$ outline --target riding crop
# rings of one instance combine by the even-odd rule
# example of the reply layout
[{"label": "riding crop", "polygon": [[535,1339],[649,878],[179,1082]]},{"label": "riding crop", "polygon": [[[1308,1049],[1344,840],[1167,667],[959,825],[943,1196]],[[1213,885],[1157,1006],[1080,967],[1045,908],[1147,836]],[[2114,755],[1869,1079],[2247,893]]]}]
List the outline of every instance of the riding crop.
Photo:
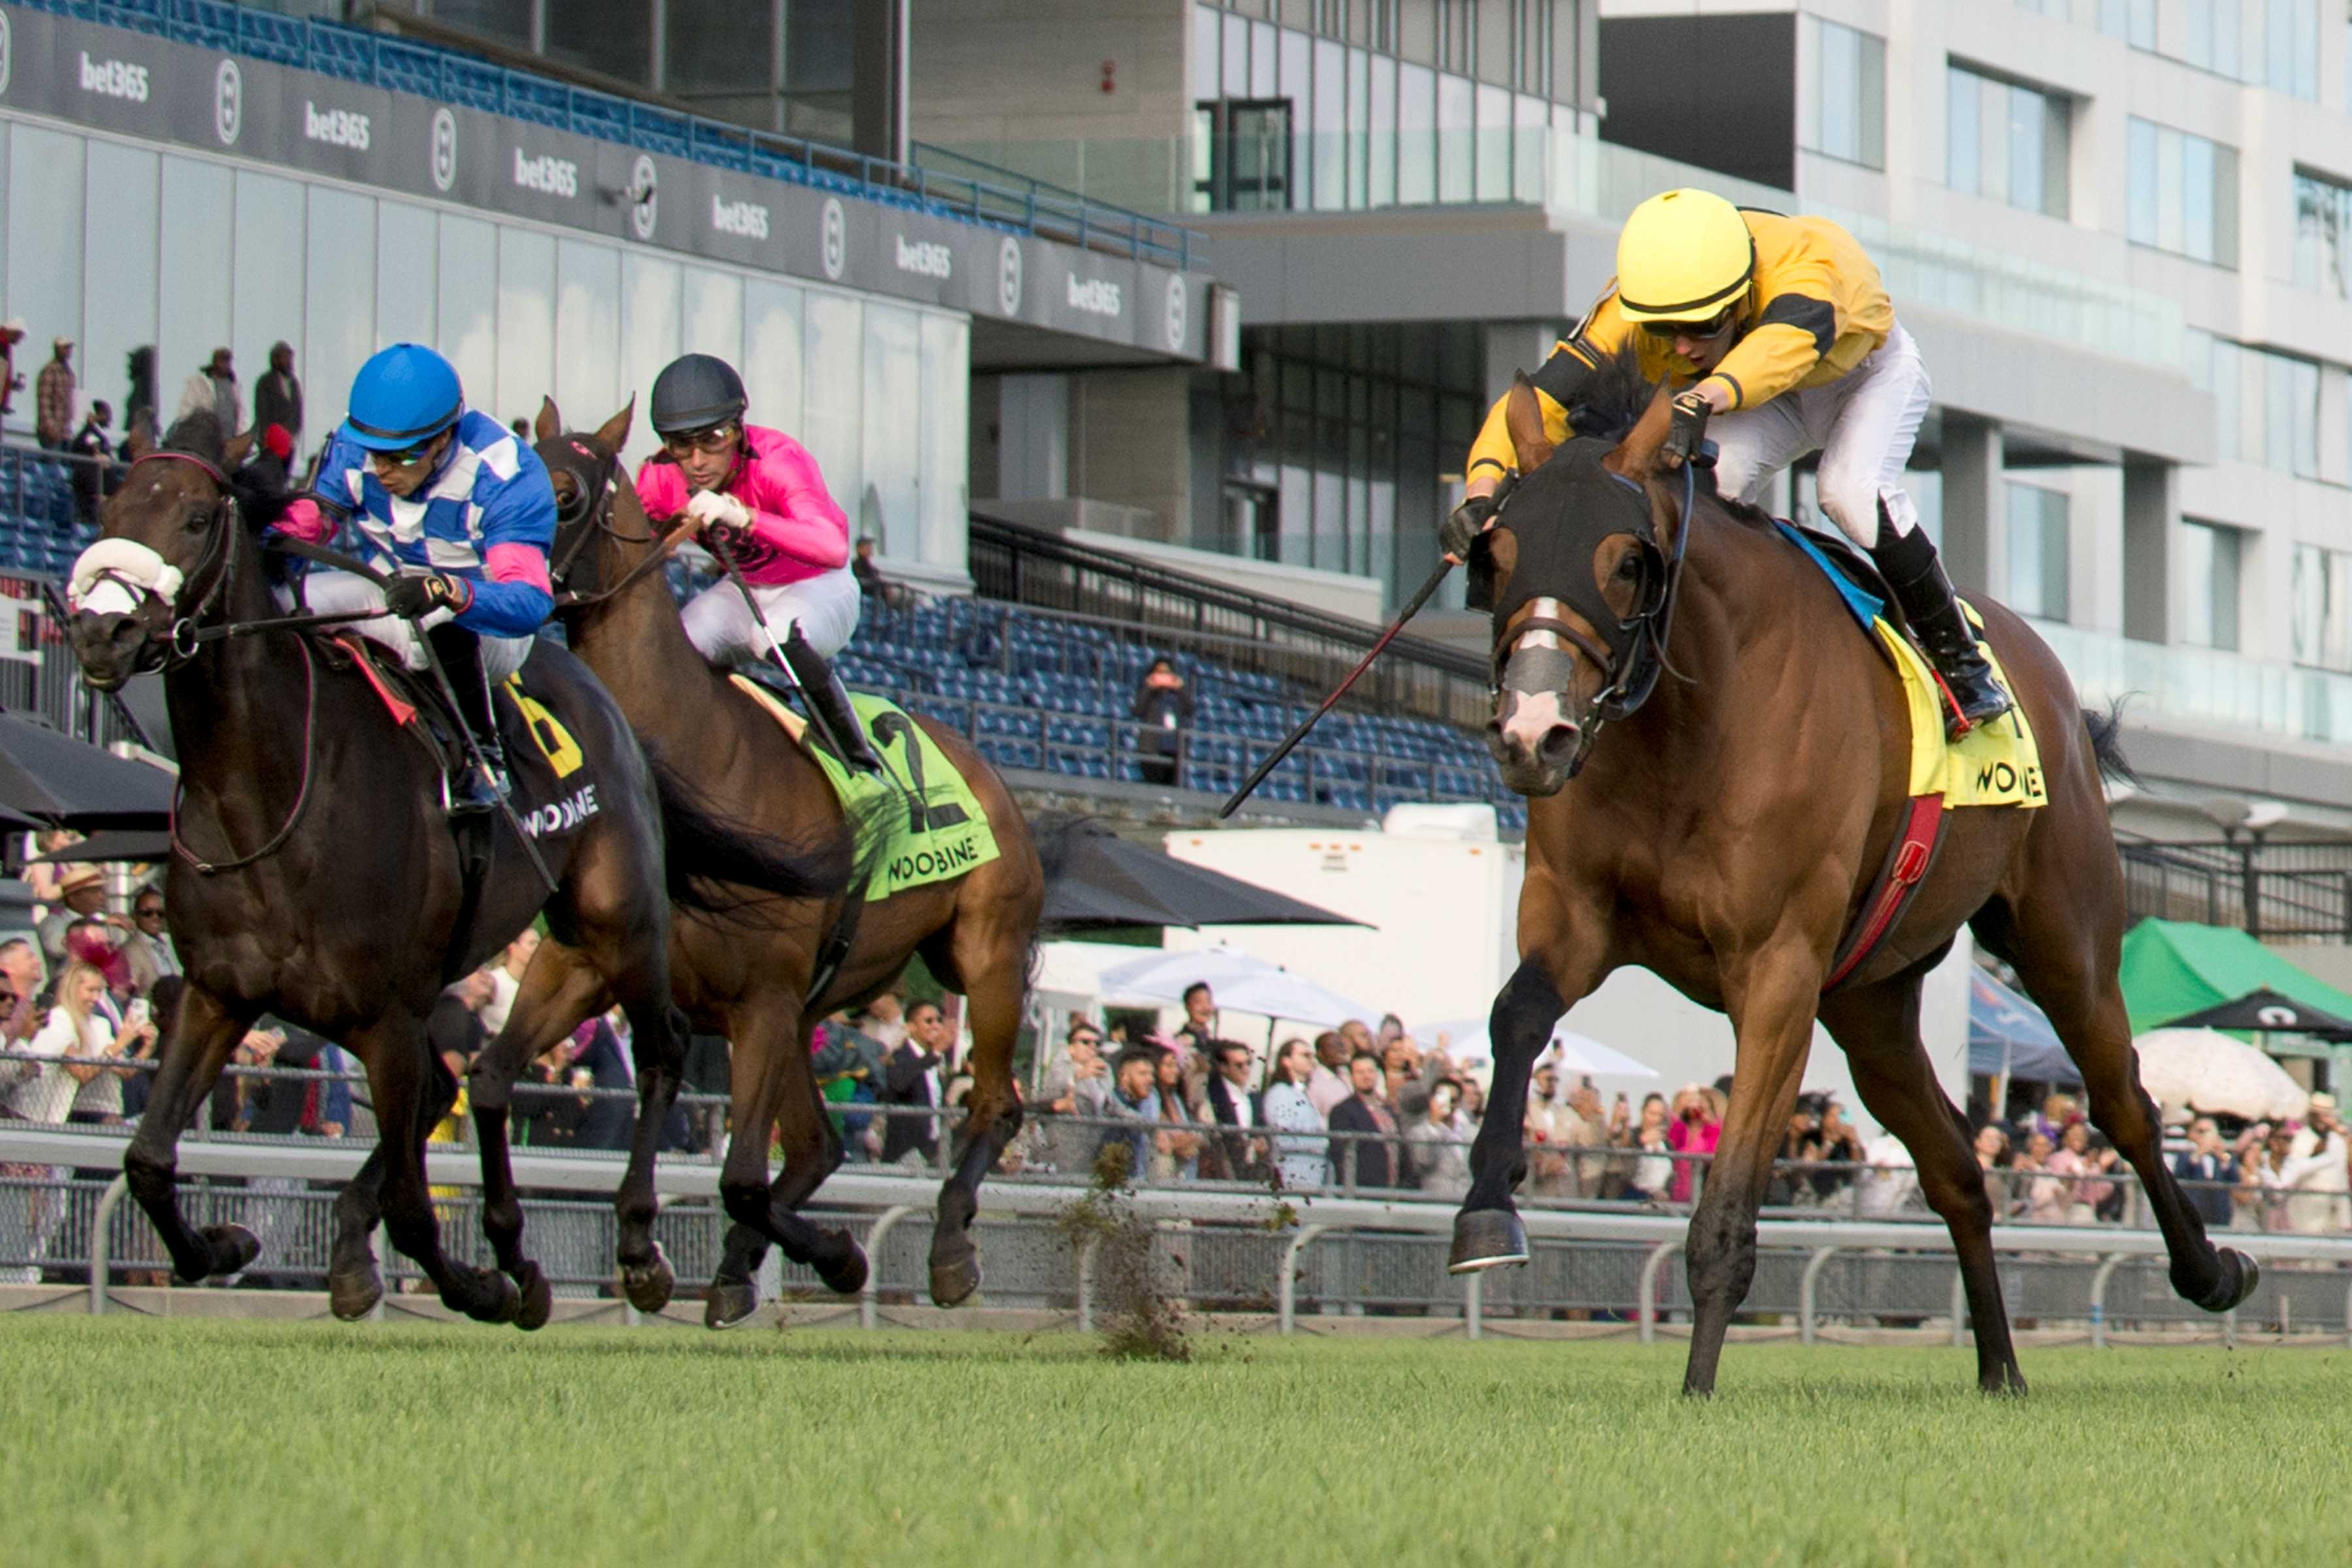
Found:
[{"label": "riding crop", "polygon": [[725,574],[742,598],[761,634],[773,661],[793,690],[801,695],[809,721],[838,758],[847,759],[852,753],[834,730],[812,695],[805,689],[786,657],[756,596],[752,594],[733,556],[732,551],[723,539],[706,536],[701,542],[719,563]]}]

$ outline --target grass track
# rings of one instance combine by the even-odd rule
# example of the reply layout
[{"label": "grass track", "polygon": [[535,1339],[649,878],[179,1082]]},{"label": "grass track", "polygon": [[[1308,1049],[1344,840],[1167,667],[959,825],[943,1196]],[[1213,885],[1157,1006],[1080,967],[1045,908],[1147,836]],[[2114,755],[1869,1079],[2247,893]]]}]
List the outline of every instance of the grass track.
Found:
[{"label": "grass track", "polygon": [[1064,1564],[1742,1563],[2336,1563],[2352,1552],[2341,1489],[2352,1441],[2345,1352],[2179,1350],[2029,1352],[2030,1400],[1990,1402],[1975,1395],[1969,1352],[1732,1345],[1711,1405],[1679,1401],[1680,1346],[1205,1339],[1192,1366],[1107,1363],[1075,1336],[559,1330],[532,1338],[468,1327],[168,1322],[115,1317],[0,1319],[0,1426],[7,1448],[0,1560],[11,1563],[911,1563],[931,1568]]}]

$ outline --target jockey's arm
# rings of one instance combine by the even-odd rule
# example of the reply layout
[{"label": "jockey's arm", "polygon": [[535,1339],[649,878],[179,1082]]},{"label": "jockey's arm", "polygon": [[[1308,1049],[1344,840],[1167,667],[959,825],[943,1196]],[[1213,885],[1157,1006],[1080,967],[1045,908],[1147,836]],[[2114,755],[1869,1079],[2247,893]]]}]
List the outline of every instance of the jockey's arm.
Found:
[{"label": "jockey's arm", "polygon": [[751,530],[778,552],[818,569],[834,570],[846,566],[851,556],[846,516],[830,495],[814,458],[795,443],[774,448],[760,457],[742,497],[751,513]]},{"label": "jockey's arm", "polygon": [[1757,319],[1697,387],[1718,413],[1758,405],[1797,386],[1811,373],[1844,332],[1854,311],[1848,298],[1856,289],[1840,278],[1826,258],[1808,258],[1792,262],[1774,276],[1760,300]]},{"label": "jockey's arm", "polygon": [[340,432],[331,440],[320,461],[313,494],[325,494],[331,500],[345,494],[351,498],[348,509],[331,510],[307,495],[291,502],[272,527],[277,531],[314,545],[331,543],[348,512],[359,507],[360,478],[365,456],[356,446],[345,440]]},{"label": "jockey's arm", "polygon": [[544,469],[532,458],[511,478],[499,482],[484,505],[481,526],[483,562],[480,577],[467,576],[472,601],[454,616],[457,625],[479,635],[508,637],[530,636],[545,622],[554,607],[549,574],[549,554],[555,530],[555,500]]},{"label": "jockey's arm", "polygon": [[[1542,413],[1547,439],[1559,445],[1573,437],[1567,408],[1587,380],[1632,337],[1632,328],[1619,310],[1613,290],[1602,297],[1574,333],[1556,343],[1553,351],[1529,378]],[[1465,469],[1465,493],[1473,498],[1491,495],[1517,462],[1506,419],[1507,394],[1494,404],[1469,451]]]}]

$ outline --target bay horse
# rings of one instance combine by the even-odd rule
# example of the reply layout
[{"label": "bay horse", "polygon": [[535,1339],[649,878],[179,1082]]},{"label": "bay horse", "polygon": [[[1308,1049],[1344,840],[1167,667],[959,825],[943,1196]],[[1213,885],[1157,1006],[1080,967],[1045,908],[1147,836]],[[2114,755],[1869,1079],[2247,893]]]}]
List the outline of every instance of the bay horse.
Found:
[{"label": "bay horse", "polygon": [[[815,1024],[831,1012],[872,999],[919,953],[936,980],[968,998],[973,1040],[971,1096],[939,1201],[929,1258],[929,1294],[943,1307],[967,1300],[981,1283],[977,1249],[969,1234],[983,1179],[1019,1129],[1024,1110],[1011,1069],[1043,899],[1043,873],[1023,816],[996,772],[959,735],[918,718],[971,784],[995,836],[999,857],[958,878],[901,891],[863,908],[846,949],[833,958],[824,951],[845,910],[845,896],[749,901],[729,920],[689,910],[672,924],[671,966],[678,1001],[697,1027],[730,1040],[732,1131],[719,1186],[731,1225],[706,1305],[706,1324],[721,1329],[746,1321],[759,1303],[753,1276],[771,1241],[844,1294],[862,1289],[869,1265],[854,1237],[796,1213],[842,1161],[839,1141],[815,1084],[809,1051]],[[631,723],[723,811],[787,840],[838,835],[847,827],[837,796],[818,765],[765,710],[693,648],[660,568],[668,552],[620,467],[635,403],[591,434],[566,433],[553,400],[545,401],[533,430],[558,494],[560,521],[553,565],[568,645],[604,681]],[[553,1026],[524,1030],[511,1020],[507,1035],[476,1063],[474,1100],[488,1190],[511,1185],[490,1163],[504,1154],[504,1087]],[[497,1209],[502,1251],[519,1243],[520,1212]],[[783,1168],[770,1183],[768,1130],[781,1131]]]},{"label": "bay horse", "polygon": [[[444,1255],[425,1181],[424,1140],[455,1100],[457,1083],[425,1040],[424,1024],[444,986],[500,949],[544,909],[552,931],[592,960],[632,1022],[642,1104],[627,1173],[616,1203],[623,1278],[633,1297],[667,1297],[669,1269],[651,1238],[654,1150],[685,1050],[684,1024],[671,1005],[667,942],[679,879],[723,864],[730,878],[807,895],[840,885],[836,860],[738,832],[706,813],[644,752],[612,700],[576,658],[542,642],[524,665],[519,688],[569,740],[564,766],[526,737],[520,709],[507,715],[518,795],[531,807],[538,851],[561,884],[552,893],[503,818],[478,817],[473,846],[462,845],[446,811],[446,761],[416,725],[398,722],[370,673],[313,630],[289,627],[267,579],[259,536],[293,499],[239,469],[252,436],[226,440],[206,413],[177,423],[160,449],[137,440],[129,476],[108,502],[70,639],[89,684],[111,691],[135,672],[161,667],[182,769],[165,907],[187,981],[164,1037],[150,1102],[125,1157],[129,1184],[186,1280],[236,1273],[256,1258],[259,1243],[243,1226],[189,1226],[176,1203],[176,1143],[249,1026],[268,1012],[341,1043],[364,1064],[379,1126],[377,1147],[338,1199],[329,1293],[338,1317],[363,1316],[383,1293],[370,1236],[380,1216],[394,1245],[422,1266],[450,1308],[483,1321],[543,1321],[551,1302],[545,1277],[476,1268]],[[545,1006],[555,967],[532,963],[517,1005]]]},{"label": "bay horse", "polygon": [[1525,1259],[1528,1246],[1510,1195],[1525,1171],[1521,1131],[1531,1065],[1560,1016],[1620,965],[1641,964],[1733,1022],[1738,1043],[1729,1111],[1689,1226],[1685,1258],[1694,1310],[1685,1393],[1711,1394],[1727,1325],[1753,1279],[1759,1208],[1800,1084],[1816,1016],[1845,1052],[1864,1105],[1912,1153],[1927,1201],[1949,1228],[1975,1326],[1980,1389],[2024,1393],[1993,1259],[1989,1204],[1964,1119],[1943,1092],[1920,1037],[1921,984],[1966,922],[1984,947],[2013,965],[2083,1072],[2093,1117],[2139,1175],[2164,1235],[2174,1289],[2204,1310],[2222,1312],[2246,1299],[2258,1279],[2251,1258],[2214,1247],[2161,1154],[2159,1113],[2141,1086],[2117,973],[2126,901],[2102,786],[2103,768],[2120,766],[2112,721],[2082,710],[2063,665],[2023,620],[1979,597],[1984,627],[2040,742],[2047,805],[1955,810],[1909,910],[1841,985],[1823,989],[1906,815],[1911,736],[1900,678],[1853,624],[1828,578],[1757,510],[1722,500],[1695,469],[1660,461],[1671,405],[1628,358],[1607,366],[1570,413],[1575,436],[1556,448],[1524,377],[1507,397],[1519,479],[1486,546],[1495,580],[1496,703],[1487,739],[1507,785],[1530,800],[1517,968],[1490,1015],[1496,1065],[1491,1106],[1473,1147],[1473,1185],[1457,1215],[1452,1265],[1456,1273]]}]

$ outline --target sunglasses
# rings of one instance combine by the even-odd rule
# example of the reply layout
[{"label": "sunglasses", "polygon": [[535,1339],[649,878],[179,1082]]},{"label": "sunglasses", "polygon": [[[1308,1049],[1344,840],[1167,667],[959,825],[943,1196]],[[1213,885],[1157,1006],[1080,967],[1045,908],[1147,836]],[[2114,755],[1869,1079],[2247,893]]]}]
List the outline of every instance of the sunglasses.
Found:
[{"label": "sunglasses", "polygon": [[1731,323],[1737,307],[1728,307],[1706,321],[1645,321],[1641,324],[1643,331],[1654,337],[1667,340],[1685,338],[1704,341],[1718,337]]},{"label": "sunglasses", "polygon": [[374,451],[370,454],[370,460],[379,466],[406,469],[420,466],[431,459],[437,439],[399,451]]},{"label": "sunglasses", "polygon": [[697,451],[712,454],[723,451],[736,437],[736,427],[730,423],[698,431],[663,437],[662,441],[664,448],[674,457],[684,457]]},{"label": "sunglasses", "polygon": [[134,910],[134,917],[139,920],[156,919],[163,919],[164,911],[161,907],[143,907]]}]

